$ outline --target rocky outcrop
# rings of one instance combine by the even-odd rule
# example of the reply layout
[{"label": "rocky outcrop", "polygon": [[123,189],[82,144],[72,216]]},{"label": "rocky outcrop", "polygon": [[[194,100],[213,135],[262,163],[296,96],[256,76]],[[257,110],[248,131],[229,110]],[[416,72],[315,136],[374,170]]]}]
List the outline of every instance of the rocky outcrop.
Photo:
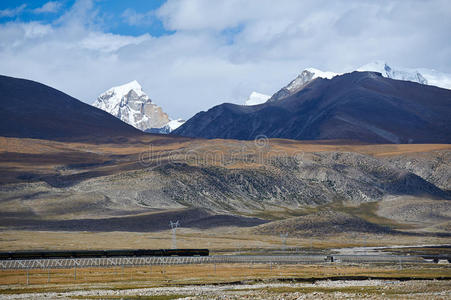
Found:
[{"label": "rocky outcrop", "polygon": [[286,86],[281,89],[272,96],[271,97],[267,102],[271,102],[281,100],[289,96],[294,94],[299,91],[315,78],[314,73],[308,70],[305,70]]}]

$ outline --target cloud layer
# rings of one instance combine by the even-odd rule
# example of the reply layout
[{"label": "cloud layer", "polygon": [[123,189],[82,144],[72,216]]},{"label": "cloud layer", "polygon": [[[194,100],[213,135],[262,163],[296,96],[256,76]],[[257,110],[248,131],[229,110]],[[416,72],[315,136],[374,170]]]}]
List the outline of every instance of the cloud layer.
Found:
[{"label": "cloud layer", "polygon": [[[304,68],[311,67],[339,72],[348,71],[374,60],[383,59],[396,66],[434,68],[451,74],[451,43],[449,37],[451,30],[451,3],[445,0],[419,1],[386,1],[358,0],[327,1],[323,0],[307,1],[234,0],[224,1],[200,0],[169,0],[156,11],[139,11],[132,7],[117,12],[116,16],[105,15],[97,4],[87,0],[79,0],[53,22],[10,20],[0,25],[0,74],[27,78],[42,82],[62,90],[83,101],[90,103],[105,89],[136,79],[155,102],[163,107],[173,117],[188,118],[197,112],[226,101],[240,103],[254,90],[270,95],[291,80]],[[152,26],[155,20],[162,21],[169,33],[157,37],[146,34],[136,36],[114,33],[114,23],[124,22],[131,26]],[[50,2],[37,9],[34,13],[54,13],[62,9],[58,2]],[[27,6],[0,10],[0,17],[19,15]]]}]

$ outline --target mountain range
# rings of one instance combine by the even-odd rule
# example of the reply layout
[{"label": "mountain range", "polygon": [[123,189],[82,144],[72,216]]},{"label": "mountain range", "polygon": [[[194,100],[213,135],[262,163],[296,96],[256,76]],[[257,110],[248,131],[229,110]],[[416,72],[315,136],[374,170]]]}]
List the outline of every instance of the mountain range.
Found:
[{"label": "mountain range", "polygon": [[[161,107],[155,104],[143,90],[140,84],[135,80],[126,84],[114,87],[101,94],[92,105],[107,112],[138,129],[150,133],[169,134],[184,124],[186,121],[179,119],[171,120]],[[431,70],[422,69],[421,74],[419,70],[393,67],[382,61],[377,61],[360,67],[359,66],[358,71],[372,71],[381,73],[382,77],[393,79],[415,82],[425,85],[438,85],[447,88],[451,87],[451,76]],[[284,87],[271,96],[253,91],[245,102],[246,106],[260,105],[266,102],[274,102],[286,98],[299,92],[311,82],[317,78],[330,79],[343,74],[332,72],[326,72],[313,68],[308,68],[301,72],[297,77]],[[195,137],[206,137],[201,134],[193,133]],[[397,138],[391,138],[391,142],[396,142]],[[241,138],[239,134],[235,138]],[[407,140],[413,140],[411,137]]]},{"label": "mountain range", "polygon": [[[252,233],[278,235],[287,232],[292,236],[324,236],[353,233],[394,234],[405,237],[413,235],[412,230],[424,230],[422,234],[439,234],[449,238],[451,214],[449,209],[450,189],[450,90],[407,81],[394,80],[373,72],[354,72],[327,79],[318,77],[308,82],[298,91],[282,99],[251,106],[224,104],[199,114],[175,131],[192,127],[202,134],[251,139],[257,134],[280,137],[290,137],[304,140],[273,139],[259,142],[215,139],[197,139],[148,134],[95,107],[83,103],[55,89],[33,81],[0,76],[0,226],[9,230],[76,231],[162,231],[171,220],[180,219],[184,227],[209,228],[225,226],[253,226]],[[148,103],[147,99],[135,91],[128,91],[129,97],[139,103]],[[335,143],[324,139],[354,139],[361,143]],[[387,145],[387,143],[428,142],[448,144]],[[360,145],[363,143],[382,143],[386,145]]]},{"label": "mountain range", "polygon": [[[2,117],[0,132],[2,136],[54,139],[74,139],[143,134],[142,131],[153,133],[168,133],[190,137],[213,138],[253,139],[261,134],[269,137],[305,140],[350,140],[367,143],[449,143],[451,134],[450,112],[451,91],[425,84],[428,76],[393,69],[384,64],[385,73],[369,72],[354,72],[341,75],[330,72],[322,72],[314,68],[307,69],[267,100],[268,96],[253,92],[247,104],[264,103],[244,106],[225,103],[214,107],[208,111],[198,113],[186,123],[182,120],[171,120],[162,108],[153,103],[137,81],[112,88],[99,96],[91,107],[59,91],[36,82],[4,76],[0,77],[0,91],[2,100],[0,113]],[[396,80],[389,77],[400,77],[410,81]]]},{"label": "mountain range", "polygon": [[244,106],[227,103],[216,106],[205,112],[200,112],[176,130],[173,134],[191,137],[239,139],[248,140],[263,135],[270,138],[282,138],[302,140],[352,140],[367,143],[451,143],[451,90],[431,86],[409,81],[396,80],[385,77],[380,73],[372,72],[354,72],[335,76],[330,79],[315,76],[312,71],[306,70],[286,87],[273,95],[266,103],[253,106]]},{"label": "mountain range", "polygon": [[[375,62],[364,65],[356,69],[356,71],[369,71],[381,73],[383,77],[400,80],[416,82],[422,84],[431,85],[448,89],[451,89],[451,75],[449,74],[439,72],[429,69],[414,69],[394,67],[382,61],[375,61]],[[328,71],[325,72],[314,68],[307,68],[301,72],[298,76],[287,85],[275,93],[272,97],[264,95],[254,91],[245,102],[245,105],[256,105],[261,104],[267,101],[272,101],[281,99],[293,94],[302,89],[305,84],[316,78],[323,78],[330,79],[338,75],[342,75],[343,73],[332,72]]]}]

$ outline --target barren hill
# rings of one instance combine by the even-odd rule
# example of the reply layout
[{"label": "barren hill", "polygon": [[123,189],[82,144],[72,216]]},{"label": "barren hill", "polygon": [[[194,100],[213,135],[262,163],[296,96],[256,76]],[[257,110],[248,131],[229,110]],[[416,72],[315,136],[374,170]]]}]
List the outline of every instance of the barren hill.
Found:
[{"label": "barren hill", "polygon": [[106,140],[110,138],[118,138],[122,136],[131,136],[143,134],[140,131],[99,109],[93,107],[57,90],[37,82],[4,76],[0,76],[0,136],[35,138],[58,140]]},{"label": "barren hill", "polygon": [[[336,203],[359,208],[366,203],[379,203],[371,209],[373,216],[382,211],[387,220],[394,219],[383,206],[390,204],[384,199],[393,198],[406,199],[396,212],[406,207],[411,211],[422,203],[416,199],[428,199],[438,204],[430,205],[432,215],[450,206],[450,161],[451,147],[447,145],[348,145],[312,144],[287,140],[269,140],[263,147],[257,143],[228,140],[195,140],[183,138],[155,136],[145,136],[141,138],[130,138],[121,143],[71,143],[32,139],[0,138],[1,177],[0,206],[3,227],[16,227],[21,223],[38,224],[40,220],[52,228],[67,228],[68,224],[77,224],[78,220],[100,219],[89,223],[105,229],[111,218],[128,218],[132,220],[143,214],[196,208],[208,211],[205,216],[189,217],[205,227],[229,224],[253,226],[261,221],[229,217],[233,215],[270,220],[291,217],[322,207],[334,209]],[[435,220],[417,213],[413,223],[422,224],[421,219]],[[449,218],[445,215],[438,220],[442,225]],[[133,222],[114,221],[132,226]],[[211,215],[224,215],[226,217],[211,217]],[[394,222],[405,222],[395,217]],[[426,226],[432,226],[436,223],[427,222]],[[405,164],[414,160],[416,164]],[[366,222],[373,222],[371,216]]]}]

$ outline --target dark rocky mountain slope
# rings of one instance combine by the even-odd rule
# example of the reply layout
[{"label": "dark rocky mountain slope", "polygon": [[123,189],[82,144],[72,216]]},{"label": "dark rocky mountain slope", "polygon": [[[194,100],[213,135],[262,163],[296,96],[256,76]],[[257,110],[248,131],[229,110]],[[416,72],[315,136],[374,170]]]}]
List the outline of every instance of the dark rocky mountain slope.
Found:
[{"label": "dark rocky mountain slope", "polygon": [[0,76],[0,136],[28,138],[36,138],[58,140],[89,139],[138,135],[143,133],[105,112],[82,102],[62,92],[37,82],[4,76]]},{"label": "dark rocky mountain slope", "polygon": [[451,143],[451,90],[428,86],[412,82],[396,80],[382,77],[380,73],[368,72],[352,72],[330,79],[316,78],[296,93],[280,100],[253,106],[243,106],[225,103],[214,107],[206,112],[200,112],[175,131],[174,134],[190,137],[215,138],[226,138],[248,140],[264,135],[271,138],[285,138],[301,140],[352,140],[373,143]]}]

